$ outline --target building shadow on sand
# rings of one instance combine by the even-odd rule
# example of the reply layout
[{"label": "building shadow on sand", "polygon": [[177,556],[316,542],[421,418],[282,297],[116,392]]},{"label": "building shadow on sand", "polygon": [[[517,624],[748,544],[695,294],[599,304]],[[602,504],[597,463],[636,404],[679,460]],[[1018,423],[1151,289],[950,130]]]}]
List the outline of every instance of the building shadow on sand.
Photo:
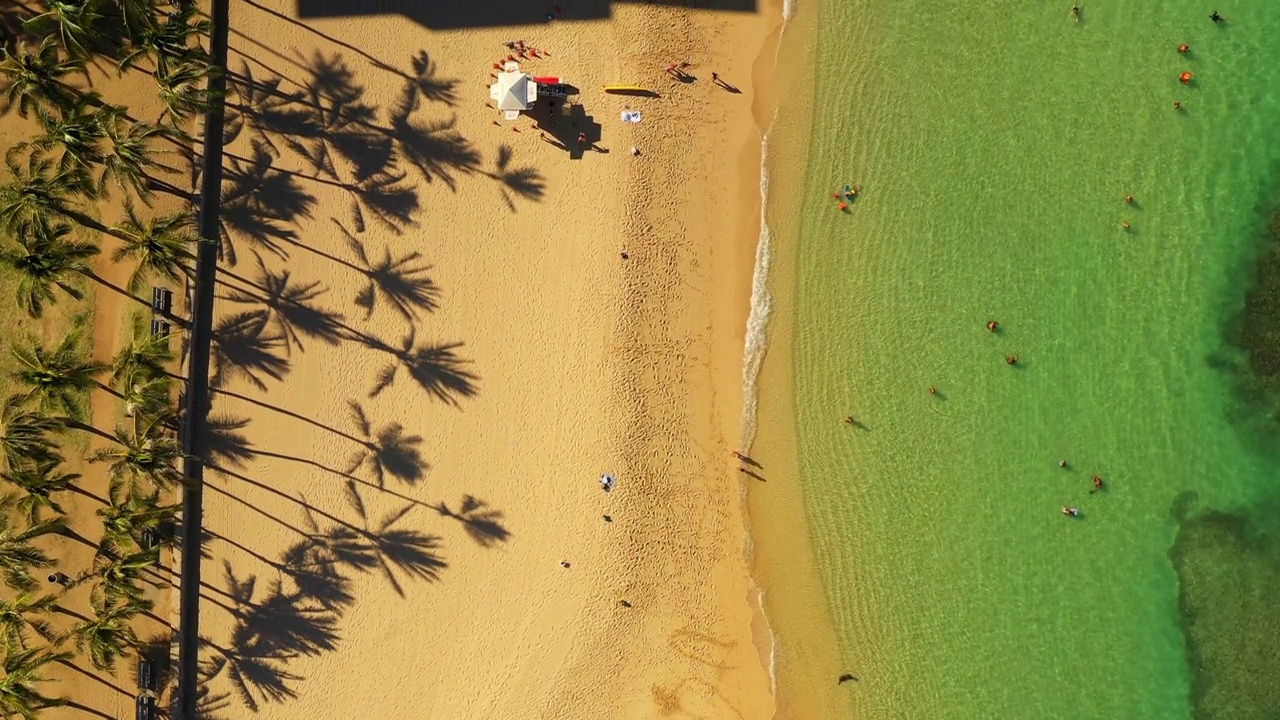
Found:
[{"label": "building shadow on sand", "polygon": [[568,152],[572,159],[581,159],[587,151],[610,152],[599,145],[602,135],[602,127],[586,111],[583,105],[556,98],[538,100],[536,104],[522,113],[535,121],[535,125],[542,136],[543,140]]},{"label": "building shadow on sand", "polygon": [[570,21],[599,20],[611,17],[615,3],[637,3],[717,11],[754,12],[758,9],[757,0],[575,0],[571,2],[560,0],[448,0],[433,2],[418,0],[296,0],[297,15],[302,19],[375,15],[400,15],[426,27],[437,29],[545,24],[551,20]]}]

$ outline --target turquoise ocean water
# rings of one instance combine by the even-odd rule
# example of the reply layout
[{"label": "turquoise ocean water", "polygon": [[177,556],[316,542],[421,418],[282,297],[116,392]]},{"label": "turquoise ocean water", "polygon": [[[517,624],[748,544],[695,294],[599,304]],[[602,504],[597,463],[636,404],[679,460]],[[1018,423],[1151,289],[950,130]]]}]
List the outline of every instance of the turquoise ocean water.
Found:
[{"label": "turquoise ocean water", "polygon": [[[1280,436],[1275,397],[1256,376],[1245,345],[1280,337],[1242,314],[1247,296],[1266,309],[1267,289],[1254,289],[1269,216],[1280,200],[1280,1],[1244,0],[1217,7],[1186,0],[1083,2],[1081,22],[1070,20],[1071,1],[1010,3],[989,0],[822,0],[817,59],[818,78],[797,273],[794,348],[800,457],[806,508],[846,668],[860,677],[848,686],[851,718],[1278,718],[1280,709]],[[831,194],[850,182],[863,190],[847,213],[838,212]],[[1105,492],[1090,494],[1094,473],[1105,479]],[[1079,506],[1081,518],[1064,518],[1063,505]],[[1220,27],[1207,18],[1216,8],[1228,18]]]}]

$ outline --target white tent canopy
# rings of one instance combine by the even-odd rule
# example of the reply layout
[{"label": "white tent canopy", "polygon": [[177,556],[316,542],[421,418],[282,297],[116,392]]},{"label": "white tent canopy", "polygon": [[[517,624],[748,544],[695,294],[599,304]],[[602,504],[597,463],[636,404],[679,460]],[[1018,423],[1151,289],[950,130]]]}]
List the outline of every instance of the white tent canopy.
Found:
[{"label": "white tent canopy", "polygon": [[520,72],[518,62],[508,62],[504,67],[504,71],[497,76],[497,81],[490,86],[490,96],[497,104],[498,109],[503,111],[506,119],[511,120],[518,118],[520,112],[528,109],[537,99],[537,84],[528,73]]}]

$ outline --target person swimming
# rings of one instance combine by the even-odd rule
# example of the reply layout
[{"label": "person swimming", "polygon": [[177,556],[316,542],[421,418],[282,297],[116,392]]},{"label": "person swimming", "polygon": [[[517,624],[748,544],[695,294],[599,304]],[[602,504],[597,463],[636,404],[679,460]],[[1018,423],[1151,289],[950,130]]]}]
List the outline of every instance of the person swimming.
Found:
[{"label": "person swimming", "polygon": [[1061,468],[1065,469],[1069,466],[1067,460],[1063,459],[1059,461],[1058,466]]},{"label": "person swimming", "polygon": [[1103,481],[1101,477],[1097,475],[1093,475],[1092,481],[1095,491],[1102,490],[1103,486]]},{"label": "person swimming", "polygon": [[1062,514],[1072,517],[1077,517],[1079,514],[1079,508],[1063,506],[1061,510]]},{"label": "person swimming", "polygon": [[1078,22],[1080,20],[1080,16],[1081,12],[1078,4],[1074,4],[1071,11],[1071,15],[1074,21]]},{"label": "person swimming", "polygon": [[1018,361],[1018,356],[1006,356],[1006,363],[1011,366],[1017,365]]},{"label": "person swimming", "polygon": [[1224,22],[1225,18],[1218,13],[1217,11],[1213,11],[1210,16],[1211,21],[1216,24]]},{"label": "person swimming", "polygon": [[1133,205],[1134,203],[1134,196],[1130,194],[1125,196],[1125,200],[1126,204]]},{"label": "person swimming", "polygon": [[996,332],[999,327],[999,325],[997,321],[992,320],[987,323],[987,329],[991,332]]},{"label": "person swimming", "polygon": [[932,386],[929,386],[928,391],[930,395],[936,395],[937,391],[936,387]]}]

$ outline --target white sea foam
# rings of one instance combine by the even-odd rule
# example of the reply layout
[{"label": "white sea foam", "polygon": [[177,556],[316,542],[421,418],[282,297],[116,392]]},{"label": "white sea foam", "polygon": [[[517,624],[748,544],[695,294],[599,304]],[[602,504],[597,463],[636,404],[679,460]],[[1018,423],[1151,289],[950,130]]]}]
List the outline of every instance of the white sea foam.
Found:
[{"label": "white sea foam", "polygon": [[743,408],[740,446],[745,452],[750,447],[756,435],[759,374],[767,347],[767,329],[772,302],[768,287],[769,268],[772,256],[771,234],[765,215],[767,205],[769,181],[767,168],[768,138],[767,132],[761,139],[761,173],[760,180],[761,202],[761,229],[756,251],[750,310],[747,322],[744,347],[743,382]]}]

